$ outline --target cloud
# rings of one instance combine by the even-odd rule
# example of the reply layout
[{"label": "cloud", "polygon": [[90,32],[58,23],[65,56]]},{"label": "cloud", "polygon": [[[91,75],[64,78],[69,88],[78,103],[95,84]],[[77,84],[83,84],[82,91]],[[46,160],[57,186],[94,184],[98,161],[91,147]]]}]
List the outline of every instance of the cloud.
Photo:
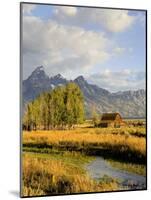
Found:
[{"label": "cloud", "polygon": [[32,12],[37,6],[33,4],[23,4],[23,14],[28,14],[28,15],[32,13]]},{"label": "cloud", "polygon": [[[125,31],[132,26],[137,19],[137,17],[129,14],[130,12],[127,10],[109,9],[95,8],[85,8],[65,7],[61,7],[61,6],[55,8],[54,17],[54,19],[60,22],[67,24],[73,24],[77,26],[90,25],[93,23],[97,28],[104,29],[107,31],[116,33]],[[69,14],[73,16],[69,18]]]},{"label": "cloud", "polygon": [[126,30],[131,27],[135,20],[136,19],[135,16],[131,16],[127,10],[104,10],[101,19],[102,17],[103,25],[108,31],[115,32],[115,33],[118,32],[122,32]]},{"label": "cloud", "polygon": [[75,16],[77,12],[77,8],[75,7],[67,7],[64,6],[56,8],[54,13],[56,14],[54,15],[60,15],[71,16]]},{"label": "cloud", "polygon": [[114,48],[114,53],[117,54],[123,54],[124,53],[126,49],[121,47],[118,47]]},{"label": "cloud", "polygon": [[145,89],[145,72],[137,71],[132,71],[129,69],[125,69],[121,71],[115,72],[113,72],[107,69],[103,72],[98,74],[94,74],[88,77],[87,78],[88,82],[95,84],[112,92],[122,91],[129,90]]},{"label": "cloud", "polygon": [[114,47],[114,42],[108,39],[103,33],[87,30],[80,27],[61,25],[56,22],[52,20],[43,21],[42,19],[32,16],[24,16],[23,21],[23,56],[24,78],[28,76],[36,66],[40,65],[44,65],[49,75],[53,75],[59,72],[68,77],[70,76],[75,77],[80,73],[87,73],[88,70],[92,69],[96,64],[105,62],[107,60],[112,56],[112,50]]},{"label": "cloud", "polygon": [[[37,66],[42,65],[46,68],[46,72],[51,76],[60,73],[69,79],[75,78],[80,74],[89,75],[95,68],[95,66],[99,66],[110,59],[115,56],[120,56],[126,53],[132,53],[133,48],[126,48],[122,46],[119,46],[111,35],[104,32],[105,29],[110,32],[119,32],[127,30],[136,20],[135,16],[131,16],[128,11],[118,10],[114,10],[117,12],[112,12],[112,10],[102,9],[78,8],[72,7],[55,7],[53,15],[51,19],[44,20],[39,17],[32,16],[32,10],[36,8],[29,6],[31,7],[25,7],[24,13],[26,13],[23,18],[23,71],[24,79],[28,77],[30,74]],[[140,88],[144,85],[144,73],[143,77],[138,73],[132,72],[128,69],[118,72],[114,72],[107,70],[99,74],[95,74],[88,77],[88,80],[92,83],[96,84],[103,88],[113,91]],[[99,31],[92,27],[90,27],[95,25],[101,29]],[[115,24],[117,18],[118,28]],[[121,23],[125,23],[125,26]]]},{"label": "cloud", "polygon": [[127,54],[132,54],[133,52],[133,48],[132,47],[128,47],[128,48],[117,46],[119,47],[115,47],[113,50],[113,56],[116,55],[114,56],[119,56]]}]

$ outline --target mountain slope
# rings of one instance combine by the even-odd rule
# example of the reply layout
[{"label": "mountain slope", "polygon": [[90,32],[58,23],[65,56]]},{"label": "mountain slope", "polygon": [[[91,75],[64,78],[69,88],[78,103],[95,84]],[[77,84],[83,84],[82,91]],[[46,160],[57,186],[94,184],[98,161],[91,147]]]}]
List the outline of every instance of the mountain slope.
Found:
[{"label": "mountain slope", "polygon": [[145,117],[145,90],[129,91],[119,92],[115,93],[111,93],[108,91],[98,87],[98,86],[90,84],[85,81],[83,77],[80,76],[74,80],[79,86],[84,94],[87,113],[89,116],[92,111],[94,106],[98,113],[107,112],[120,112],[122,116],[127,117]]},{"label": "mountain slope", "polygon": [[38,66],[40,67],[37,67],[27,79],[23,81],[23,96],[24,102],[27,102],[32,100],[41,93],[45,91],[50,90],[52,89],[49,78],[46,74],[44,70],[43,66]]},{"label": "mountain slope", "polygon": [[[110,92],[95,85],[90,84],[85,80],[83,76],[79,76],[74,80],[72,81],[74,82],[79,86],[83,93],[86,113],[87,116],[91,116],[93,108],[94,109],[95,108],[98,113],[107,112],[120,112],[123,117],[145,117],[145,94],[145,90],[129,91],[120,92],[114,93],[110,93]],[[50,90],[58,86],[67,84],[69,81],[67,80],[59,74],[55,76],[49,78],[46,74],[43,67],[41,66],[37,67],[27,79],[23,81],[23,99],[25,103],[29,102],[42,92]]]}]

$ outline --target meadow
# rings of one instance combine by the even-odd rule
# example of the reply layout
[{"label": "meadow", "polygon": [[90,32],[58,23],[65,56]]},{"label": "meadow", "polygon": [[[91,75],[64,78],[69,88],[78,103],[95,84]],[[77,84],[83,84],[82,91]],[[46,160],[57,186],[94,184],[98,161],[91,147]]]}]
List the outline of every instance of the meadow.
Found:
[{"label": "meadow", "polygon": [[76,126],[74,129],[66,130],[52,130],[46,131],[42,130],[34,131],[23,131],[23,187],[22,196],[32,196],[50,194],[64,194],[88,192],[111,191],[123,189],[119,184],[119,182],[111,177],[106,176],[98,181],[92,179],[85,169],[85,166],[95,158],[95,156],[101,156],[114,167],[137,174],[146,176],[146,132],[144,126],[130,126],[119,128],[94,128],[91,123],[86,122],[85,124]]},{"label": "meadow", "polygon": [[[26,150],[28,149],[32,149],[35,151],[44,152],[46,153],[53,149],[62,150],[73,151],[77,151],[85,153],[89,155],[104,155],[113,157],[125,160],[132,161],[138,163],[145,163],[146,159],[146,139],[145,134],[143,128],[123,128],[125,127],[117,129],[113,128],[79,128],[71,130],[57,130],[43,131],[39,131],[23,132],[23,146]],[[144,135],[140,136],[137,135]]]},{"label": "meadow", "polygon": [[119,189],[118,180],[114,179],[111,177],[105,177],[98,182],[92,179],[83,168],[84,164],[88,163],[91,159],[76,153],[72,154],[73,153],[66,153],[62,156],[53,155],[48,156],[44,155],[34,155],[26,152],[23,156],[23,179],[22,196],[52,195],[59,194],[67,194],[91,192],[108,191],[113,191]]}]

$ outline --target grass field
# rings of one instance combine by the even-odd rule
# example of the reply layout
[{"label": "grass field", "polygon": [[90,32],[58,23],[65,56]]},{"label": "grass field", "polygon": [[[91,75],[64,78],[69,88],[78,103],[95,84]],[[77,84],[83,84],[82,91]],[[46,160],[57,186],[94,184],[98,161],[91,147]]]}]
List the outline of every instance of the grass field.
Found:
[{"label": "grass field", "polygon": [[39,131],[23,132],[23,187],[22,196],[31,196],[49,194],[60,194],[103,191],[109,191],[120,190],[118,180],[112,179],[112,177],[106,177],[98,182],[92,180],[85,170],[84,166],[93,160],[96,154],[102,156],[114,167],[141,175],[145,175],[146,171],[146,136],[145,127],[134,127],[112,128],[94,128],[88,123],[78,126],[71,130],[61,130]]},{"label": "grass field", "polygon": [[[69,153],[68,151],[64,157],[60,156],[56,156],[38,155],[29,154],[25,153],[23,156],[23,180],[22,195],[25,196],[47,195],[58,194],[82,193],[87,192],[112,191],[118,190],[119,186],[118,185],[118,181],[110,177],[106,177],[97,182],[91,179],[84,169],[81,167],[92,159],[75,153]],[[79,160],[83,160],[80,163]],[[65,156],[65,160],[63,159]]]},{"label": "grass field", "polygon": [[[78,128],[73,130],[39,131],[23,132],[23,148],[29,148],[38,149],[38,151],[45,151],[52,149],[64,150],[73,151],[79,151],[88,154],[109,156],[114,157],[120,159],[127,159],[128,162],[131,161],[139,163],[145,163],[146,159],[146,140],[144,130],[142,128],[138,129],[130,128],[123,128],[119,129],[111,128]],[[139,137],[137,133],[144,134],[144,137]]]}]

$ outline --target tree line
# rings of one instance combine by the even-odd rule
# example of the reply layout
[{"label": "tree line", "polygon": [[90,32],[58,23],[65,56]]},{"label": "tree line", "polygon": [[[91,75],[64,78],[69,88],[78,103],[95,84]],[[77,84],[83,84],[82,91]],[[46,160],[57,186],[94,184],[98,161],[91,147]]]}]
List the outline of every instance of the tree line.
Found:
[{"label": "tree line", "polygon": [[84,119],[84,110],[83,95],[80,89],[75,83],[71,82],[66,85],[57,87],[53,90],[49,92],[45,92],[41,94],[34,100],[26,105],[26,106],[23,118],[23,129],[28,131],[33,130],[41,129],[45,130],[56,129],[70,129],[76,124],[82,123]]}]

